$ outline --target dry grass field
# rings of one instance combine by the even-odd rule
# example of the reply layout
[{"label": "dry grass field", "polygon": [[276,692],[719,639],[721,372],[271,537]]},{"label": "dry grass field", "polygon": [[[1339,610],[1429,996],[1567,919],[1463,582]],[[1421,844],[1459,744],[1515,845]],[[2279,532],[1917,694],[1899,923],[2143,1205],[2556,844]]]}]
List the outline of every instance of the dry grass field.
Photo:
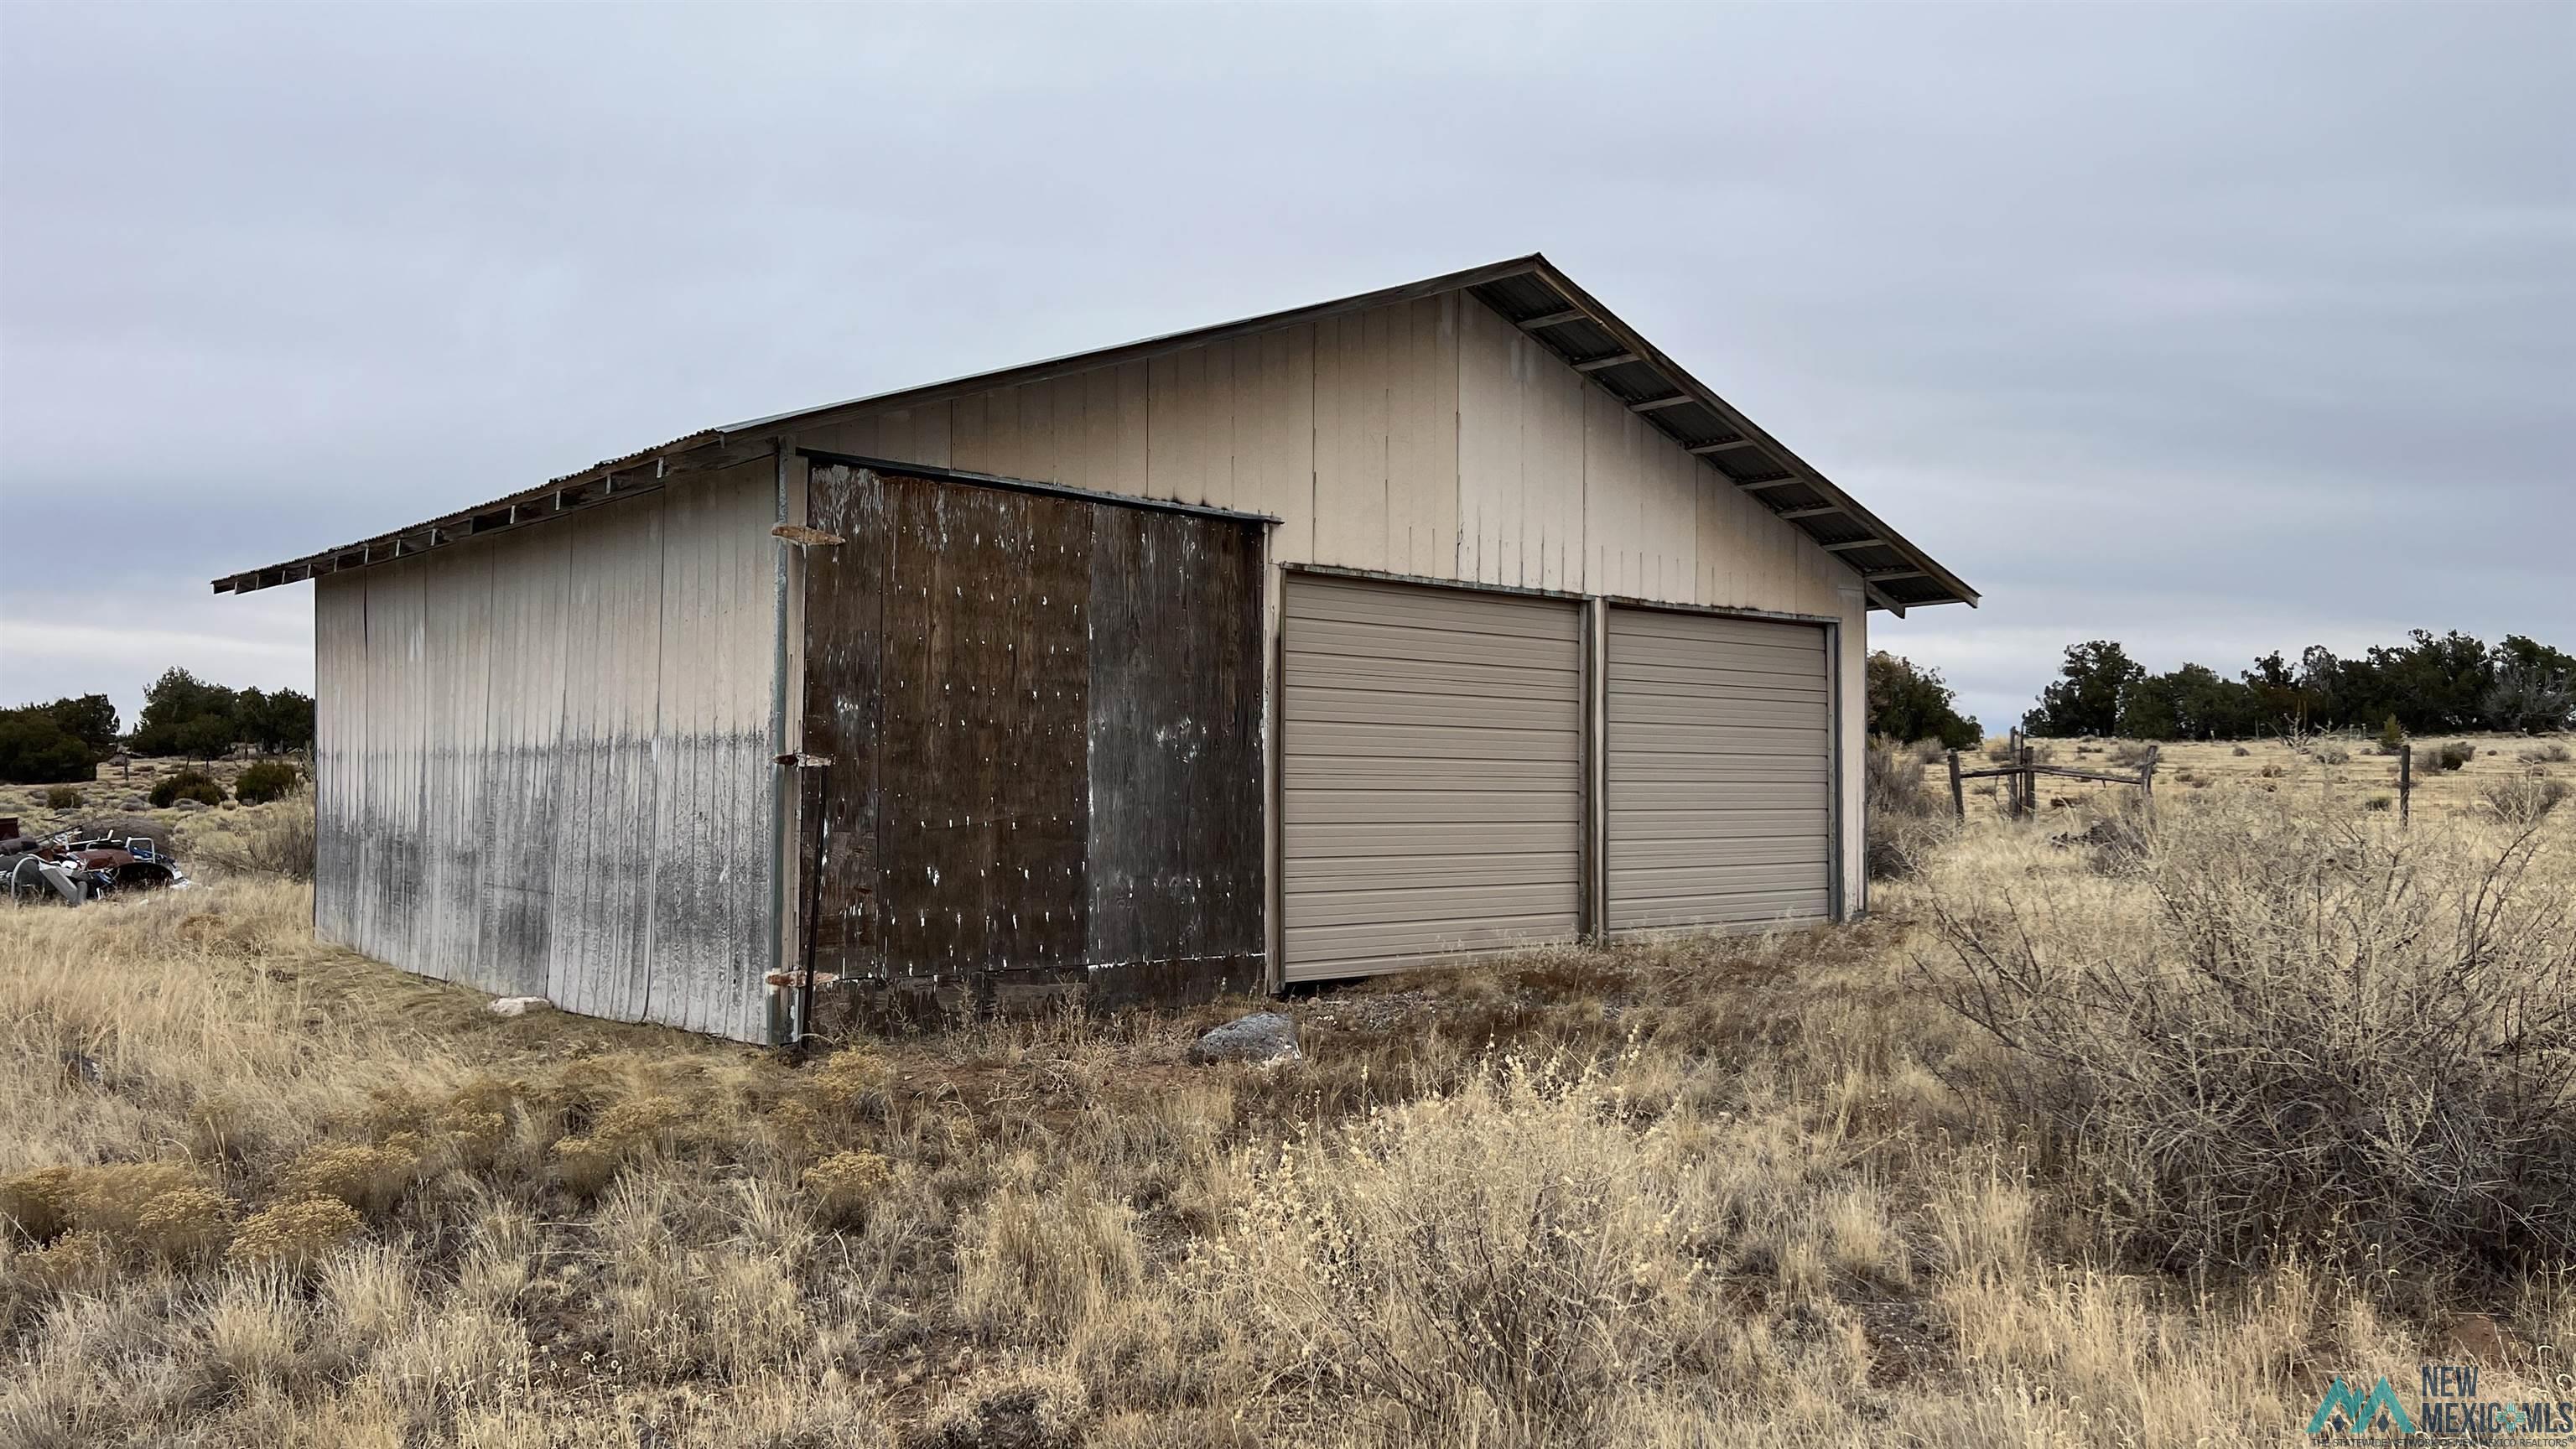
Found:
[{"label": "dry grass field", "polygon": [[[2159,746],[2157,789],[2169,796],[2181,791],[2250,791],[2301,796],[2324,808],[2393,809],[2398,791],[2399,758],[2381,752],[2375,737],[2318,736],[2298,743],[2277,738],[2239,742],[2166,742]],[[2533,776],[2576,784],[2576,739],[2469,732],[2415,740],[2414,811],[2441,815],[2485,810],[2492,792]],[[2101,771],[2134,770],[2135,743],[2091,737],[2078,739],[2033,739],[2047,763]],[[2071,780],[2042,778],[2040,801],[2092,802],[2105,787]],[[2466,745],[2475,755],[2453,770],[2435,769],[2429,761],[2445,745]],[[2001,809],[1994,781],[1971,781],[1968,788],[1992,812]],[[1927,755],[1925,782],[1947,795],[1946,763]],[[1985,756],[1962,753],[1963,769],[1992,764]]]},{"label": "dry grass field", "polygon": [[[2576,804],[2524,821],[2478,808],[2472,769],[2430,785],[2409,832],[2364,805],[2383,768],[2357,751],[2324,786],[2253,754],[2168,749],[2156,820],[2089,806],[1923,829],[1860,927],[1538,952],[1291,1001],[1309,1060],[1280,1070],[1184,1063],[1195,1033],[1241,1008],[980,1022],[934,1036],[857,1043],[814,1061],[550,1013],[500,1020],[472,993],[406,977],[312,940],[308,886],[214,869],[202,890],[80,909],[0,909],[0,1446],[758,1446],[1659,1445],[2184,1446],[2295,1442],[2328,1379],[2476,1357],[2490,1397],[2553,1399],[2575,1329]],[[223,813],[229,833],[293,828],[291,803]]]}]

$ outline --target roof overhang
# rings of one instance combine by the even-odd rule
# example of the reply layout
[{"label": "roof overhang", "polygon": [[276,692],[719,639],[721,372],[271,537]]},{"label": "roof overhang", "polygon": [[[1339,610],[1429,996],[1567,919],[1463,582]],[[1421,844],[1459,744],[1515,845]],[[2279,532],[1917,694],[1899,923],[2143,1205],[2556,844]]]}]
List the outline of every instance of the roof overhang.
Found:
[{"label": "roof overhang", "polygon": [[1725,481],[1812,537],[1854,571],[1872,606],[1903,614],[1908,607],[1979,600],[1976,592],[1655,347],[1538,254],[1356,296],[992,372],[740,422],[682,437],[489,502],[366,539],[212,581],[215,592],[241,593],[391,561],[658,489],[675,477],[734,466],[777,453],[779,440],[800,428],[852,415],[903,409],[1003,387],[1040,381],[1415,298],[1466,290],[1684,448]]}]

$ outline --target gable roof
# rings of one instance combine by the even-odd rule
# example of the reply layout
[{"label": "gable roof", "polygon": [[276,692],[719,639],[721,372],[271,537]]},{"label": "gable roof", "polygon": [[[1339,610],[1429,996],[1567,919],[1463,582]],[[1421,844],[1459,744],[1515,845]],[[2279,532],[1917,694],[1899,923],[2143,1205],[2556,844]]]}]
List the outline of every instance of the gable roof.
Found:
[{"label": "gable roof", "polygon": [[764,417],[692,433],[495,500],[370,538],[212,581],[213,591],[239,593],[387,561],[662,487],[670,478],[769,457],[776,436],[841,415],[893,410],[1080,372],[1414,298],[1466,290],[1693,454],[1729,484],[1747,492],[1856,568],[1874,606],[1901,614],[1911,606],[1979,600],[1975,591],[1672,360],[1537,253],[1382,290],[997,371]]}]

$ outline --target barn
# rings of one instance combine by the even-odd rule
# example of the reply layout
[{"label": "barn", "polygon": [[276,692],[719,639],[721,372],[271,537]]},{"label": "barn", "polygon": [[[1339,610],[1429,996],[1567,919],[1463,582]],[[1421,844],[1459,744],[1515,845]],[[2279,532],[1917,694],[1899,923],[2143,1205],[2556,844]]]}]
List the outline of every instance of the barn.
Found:
[{"label": "barn", "polygon": [[1976,600],[1974,592],[1537,255],[1291,311],[688,435],[477,506],[213,582],[218,593],[315,584],[319,933],[404,969],[594,1014],[775,1043],[913,999],[1173,1001],[1379,973],[1465,952],[1607,934],[1845,919],[1859,911],[1863,661],[1869,612]]}]

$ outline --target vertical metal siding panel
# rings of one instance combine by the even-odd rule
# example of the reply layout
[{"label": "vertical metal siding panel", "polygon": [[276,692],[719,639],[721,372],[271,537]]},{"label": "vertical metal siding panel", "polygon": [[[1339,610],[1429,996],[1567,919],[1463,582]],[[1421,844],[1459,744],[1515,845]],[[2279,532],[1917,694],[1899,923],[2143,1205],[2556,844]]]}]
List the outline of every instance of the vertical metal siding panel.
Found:
[{"label": "vertical metal siding panel", "polygon": [[1640,560],[1647,547],[1642,450],[1644,423],[1600,388],[1586,388],[1583,401],[1584,443],[1582,482],[1584,557],[1578,587],[1590,592],[1634,597],[1642,595]]},{"label": "vertical metal siding panel", "polygon": [[1606,759],[1608,922],[1614,932],[1828,917],[1833,797],[1831,694],[1823,627],[1614,607],[1608,615]]},{"label": "vertical metal siding panel", "polygon": [[660,697],[654,741],[651,848],[659,864],[652,896],[651,981],[644,1012],[648,1020],[754,1041],[767,1034],[765,975],[771,892],[769,731],[775,620],[772,461],[761,460],[675,488],[664,496],[658,670]]},{"label": "vertical metal siding panel", "polygon": [[371,571],[366,577],[369,670],[366,790],[369,808],[363,831],[365,883],[358,934],[361,951],[423,974],[436,974],[438,966],[423,954],[423,769],[427,731],[424,656],[424,578],[421,564],[406,559]]},{"label": "vertical metal siding panel", "polygon": [[420,972],[490,990],[495,987],[480,951],[479,917],[484,901],[485,843],[491,836],[485,789],[490,703],[492,550],[468,546],[423,558],[425,625],[423,713],[427,729],[422,861],[424,869]]},{"label": "vertical metal siding panel", "polygon": [[493,653],[490,726],[491,748],[486,780],[491,806],[491,835],[483,844],[481,956],[497,994],[544,995],[551,991],[550,971],[563,801],[573,788],[564,754],[572,540],[587,520],[573,519],[493,540]]},{"label": "vertical metal siding panel", "polygon": [[1314,364],[1314,558],[1340,566],[1378,571],[1388,570],[1388,383],[1383,309],[1320,320],[1316,325]]},{"label": "vertical metal siding panel", "polygon": [[1387,454],[1388,510],[1385,554],[1390,570],[1427,578],[1456,578],[1459,564],[1459,439],[1457,294],[1447,294],[1390,308],[1394,329],[1388,370],[1389,388]]},{"label": "vertical metal siding panel", "polygon": [[1485,305],[1471,299],[1460,302],[1458,408],[1458,455],[1461,550],[1458,577],[1484,583],[1518,584],[1522,574],[1520,544],[1525,534],[1523,524],[1521,399],[1512,364],[1517,331]]},{"label": "vertical metal siding panel", "polygon": [[566,660],[567,699],[564,764],[568,782],[557,845],[554,934],[549,963],[550,997],[576,1012],[624,1020],[642,1019],[648,1012],[651,900],[657,848],[653,802],[661,588],[662,494],[599,510],[572,539],[571,609],[575,650]]},{"label": "vertical metal siding panel", "polygon": [[1579,609],[1567,602],[1292,574],[1287,582],[1283,648],[1283,845],[1284,951],[1288,979],[1316,979],[1396,969],[1454,952],[1571,938],[1581,922],[1582,691]]},{"label": "vertical metal siding panel", "polygon": [[362,825],[366,803],[363,774],[367,671],[364,619],[365,584],[362,576],[326,575],[315,583],[316,685],[316,933],[325,940],[355,946],[359,903],[364,887]]},{"label": "vertical metal siding panel", "polygon": [[1833,663],[1839,671],[1842,712],[1838,737],[1832,742],[1840,762],[1841,857],[1842,911],[1846,918],[1856,917],[1867,908],[1866,856],[1864,843],[1865,803],[1865,753],[1867,746],[1866,663],[1868,651],[1868,609],[1864,592],[1856,586],[1839,591],[1842,621],[1837,633],[1841,657]]},{"label": "vertical metal siding panel", "polygon": [[1526,586],[1568,590],[1581,590],[1586,549],[1584,492],[1585,403],[1600,391],[1531,339],[1517,337],[1515,369],[1523,382],[1523,490],[1526,526],[1533,532],[1524,543],[1522,577],[1513,581]]},{"label": "vertical metal siding panel", "polygon": [[1315,458],[1314,414],[1315,328],[1301,325],[1246,339],[1237,363],[1236,506],[1282,519],[1272,532],[1277,559],[1290,562],[1311,561],[1316,555],[1314,492]]}]

